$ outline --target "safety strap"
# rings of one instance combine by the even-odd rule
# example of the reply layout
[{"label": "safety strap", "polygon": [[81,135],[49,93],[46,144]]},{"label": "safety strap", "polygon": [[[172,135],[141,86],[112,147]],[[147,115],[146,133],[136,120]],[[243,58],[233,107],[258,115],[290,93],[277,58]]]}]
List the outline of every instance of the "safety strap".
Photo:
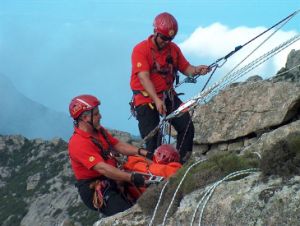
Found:
[{"label": "safety strap", "polygon": [[104,197],[105,190],[109,187],[109,183],[108,180],[97,180],[89,184],[89,188],[93,190],[94,190],[93,197],[93,205],[96,209],[100,209],[104,206],[106,205],[106,201]]},{"label": "safety strap", "polygon": [[104,160],[112,159],[113,157],[115,160],[115,156],[113,152],[112,153],[113,147],[111,143],[108,138],[108,136],[102,127],[101,127],[99,131],[104,138],[104,139],[107,143],[109,146],[109,148],[108,149],[104,149],[103,145],[95,138],[93,137],[91,137],[92,142],[98,147],[100,154]]},{"label": "safety strap", "polygon": [[[171,75],[172,77],[172,83],[176,80],[176,83],[180,79],[176,77],[178,76],[177,70],[178,71],[177,67],[175,67],[174,62],[174,60],[171,54],[171,47],[169,47],[168,50],[168,54],[166,58],[166,63],[168,64],[161,68],[157,61],[156,60],[154,52],[154,51],[151,47],[152,66],[150,70],[150,74],[155,73],[159,74],[165,79],[167,75]],[[144,90],[132,90],[134,96],[140,94],[144,96],[142,97],[146,97],[149,98],[149,94]],[[166,91],[171,89],[169,87],[169,89],[158,92],[158,94],[162,94]],[[171,84],[167,84],[170,85],[172,85]]]},{"label": "safety strap", "polygon": [[171,48],[169,45],[168,49],[168,53],[166,59],[166,66],[165,64],[162,68],[160,65],[156,60],[155,55],[154,49],[150,47],[151,53],[152,62],[152,66],[150,70],[151,73],[157,73],[164,77],[164,79],[166,75],[170,75],[173,77],[173,81],[175,80],[174,76],[178,70],[176,66],[174,65],[175,63],[171,53]]}]

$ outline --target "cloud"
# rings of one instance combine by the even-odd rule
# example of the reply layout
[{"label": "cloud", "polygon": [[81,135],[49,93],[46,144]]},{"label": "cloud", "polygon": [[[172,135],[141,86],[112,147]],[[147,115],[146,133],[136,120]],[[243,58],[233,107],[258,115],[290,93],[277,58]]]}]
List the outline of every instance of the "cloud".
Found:
[{"label": "cloud", "polygon": [[[234,50],[236,46],[243,45],[253,38],[267,29],[264,27],[249,27],[243,26],[234,28],[230,28],[227,26],[220,23],[215,23],[206,27],[199,27],[179,45],[184,53],[192,64],[203,64],[193,62],[201,62],[210,60],[211,63],[220,58],[226,55],[230,52]],[[291,49],[300,49],[300,41],[298,41],[272,58],[250,74],[256,73],[264,77],[268,77],[272,75],[285,65],[287,56]],[[250,57],[240,66],[242,66],[247,64],[258,57],[266,53],[297,34],[297,31],[287,31],[279,30],[269,39]],[[240,62],[267,38],[271,35],[274,30],[271,30],[262,36],[256,39],[248,45],[245,46],[239,51],[231,57],[228,60],[222,69],[224,73],[228,72],[236,65]]]}]

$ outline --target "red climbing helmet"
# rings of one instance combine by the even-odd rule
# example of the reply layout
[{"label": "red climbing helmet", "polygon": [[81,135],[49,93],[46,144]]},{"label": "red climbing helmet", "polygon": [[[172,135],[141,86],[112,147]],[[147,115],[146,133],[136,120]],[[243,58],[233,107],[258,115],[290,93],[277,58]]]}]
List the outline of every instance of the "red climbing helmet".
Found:
[{"label": "red climbing helmet", "polygon": [[100,105],[100,101],[94,96],[90,95],[79,95],[81,96],[74,97],[71,101],[69,105],[69,111],[71,116],[75,121],[83,112],[91,110],[99,105]]},{"label": "red climbing helmet", "polygon": [[160,164],[166,164],[172,162],[179,162],[180,158],[179,154],[175,147],[174,147],[170,144],[163,144],[156,149],[154,153],[153,161]]},{"label": "red climbing helmet", "polygon": [[178,25],[176,19],[170,14],[166,12],[165,12],[156,16],[153,23],[154,29],[154,31],[170,38],[174,38],[177,33],[178,29]]}]

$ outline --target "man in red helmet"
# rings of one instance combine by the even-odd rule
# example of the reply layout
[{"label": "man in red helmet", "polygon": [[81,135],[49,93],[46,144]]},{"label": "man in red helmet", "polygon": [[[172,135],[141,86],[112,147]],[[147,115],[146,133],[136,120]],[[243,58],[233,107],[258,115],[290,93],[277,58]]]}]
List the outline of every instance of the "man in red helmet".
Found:
[{"label": "man in red helmet", "polygon": [[101,115],[98,108],[100,101],[95,97],[91,95],[81,95],[72,99],[69,108],[70,114],[74,121],[74,133],[70,139],[69,144],[69,153],[71,164],[77,183],[76,185],[82,200],[91,210],[98,210],[105,215],[109,216],[127,209],[131,207],[132,203],[122,195],[118,189],[116,181],[126,182],[131,183],[137,187],[144,186],[145,182],[144,177],[140,174],[124,172],[117,168],[117,162],[114,156],[117,152],[126,155],[138,155],[145,156],[152,158],[151,154],[144,149],[139,149],[136,147],[118,140],[111,135],[100,123]]},{"label": "man in red helmet", "polygon": [[[130,85],[134,95],[132,103],[135,111],[141,136],[143,138],[149,134],[159,123],[160,117],[170,113],[179,107],[182,103],[175,91],[173,85],[177,71],[179,71],[187,76],[204,75],[210,71],[209,67],[204,65],[196,66],[191,65],[184,57],[179,47],[172,41],[178,30],[177,20],[170,14],[165,12],[157,15],[154,21],[154,33],[146,39],[135,46],[132,53],[132,69]],[[192,150],[194,133],[194,127],[188,111],[180,117],[172,119],[170,122],[174,127],[177,132],[177,148],[180,152],[181,162],[185,161],[187,156],[189,156]],[[153,153],[156,148],[160,145],[160,138],[157,133],[154,137],[146,142],[147,150]]]}]

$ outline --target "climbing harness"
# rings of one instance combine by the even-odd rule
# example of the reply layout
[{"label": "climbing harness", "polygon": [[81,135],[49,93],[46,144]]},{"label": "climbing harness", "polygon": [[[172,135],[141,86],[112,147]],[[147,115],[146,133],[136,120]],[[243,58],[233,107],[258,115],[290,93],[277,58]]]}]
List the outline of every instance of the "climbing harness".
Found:
[{"label": "climbing harness", "polygon": [[[167,55],[166,55],[164,64],[161,65],[158,61],[154,49],[152,48],[148,45],[148,48],[150,48],[151,56],[151,63],[150,74],[156,74],[164,79],[166,83],[167,87],[166,89],[158,91],[157,95],[162,96],[166,94],[166,93],[170,91],[174,92],[172,85],[175,80],[176,84],[179,80],[178,70],[176,66],[175,66],[177,63],[176,58],[177,60],[177,52],[175,52],[175,57],[172,56],[172,50],[170,46],[168,47],[167,51]],[[129,102],[131,114],[129,118],[129,120],[132,116],[136,117],[137,116],[135,103],[134,102],[134,97],[137,95],[141,95],[145,98],[150,98],[149,94],[144,90],[132,90],[133,94],[131,101]],[[153,109],[155,108],[154,104],[150,102],[151,103],[147,103],[150,108]]]},{"label": "climbing harness", "polygon": [[96,180],[92,182],[91,182],[89,186],[90,189],[94,190],[93,195],[93,206],[99,211],[102,207],[106,205],[106,201],[104,197],[105,189],[106,191],[109,186],[109,182],[106,180]]},{"label": "climbing harness", "polygon": [[[189,111],[193,111],[199,104],[211,99],[211,97],[215,95],[222,89],[237,79],[241,77],[266,61],[300,39],[300,35],[295,35],[295,36],[284,42],[279,45],[266,53],[257,58],[245,66],[238,70],[234,71],[241,63],[228,73],[218,82],[217,82],[210,87],[206,89],[205,88],[208,82],[205,85],[200,93],[187,101],[177,109],[173,112],[161,120],[160,124],[144,138],[143,143],[152,132],[161,128],[164,123],[172,118],[181,116],[184,112]],[[298,10],[274,25],[249,41],[244,44],[245,45],[238,46],[231,52],[225,56],[219,59],[208,67],[213,68],[212,74],[215,72],[216,68],[223,66],[227,59],[249,43],[261,36],[273,28],[284,22],[286,23],[300,11]],[[202,199],[197,206],[197,210],[205,198],[205,201],[201,211],[199,226],[201,223],[201,219],[203,215],[204,208],[212,194],[212,193],[217,186],[224,181],[240,175],[249,174],[257,171],[257,169],[247,169],[249,170],[235,172],[230,174],[220,181],[216,182],[209,190],[207,190]],[[174,201],[176,195],[186,175],[191,168],[197,164],[203,161],[203,160],[195,163],[189,167],[179,184],[175,192],[171,202],[165,214],[164,219],[162,225],[165,225],[168,214],[171,207]],[[159,205],[161,201],[162,195],[168,183],[166,183],[163,188],[149,225],[152,225]],[[242,62],[247,58],[255,51],[273,35],[280,29],[278,29],[269,36],[269,37],[245,58]],[[178,83],[176,87],[187,81],[188,82],[190,81],[195,82],[197,77],[192,79],[188,77],[184,82]],[[192,225],[195,217],[193,215]],[[300,65],[298,65],[292,68],[294,69]],[[220,64],[221,60],[223,62]]]},{"label": "climbing harness", "polygon": [[[291,19],[297,14],[298,14],[300,10],[297,10],[271,27],[266,30],[242,45],[238,46],[232,51],[225,56],[217,60],[209,66],[212,70],[212,75],[218,67],[222,67],[228,58],[253,41],[267,32],[281,24],[283,24],[268,37],[256,48],[218,82],[214,83],[211,87],[205,89],[211,77],[211,75],[199,94],[187,101],[177,109],[162,119],[158,126],[145,137],[142,142],[144,143],[163,126],[163,124],[175,117],[180,117],[185,111],[193,111],[199,104],[204,103],[209,100],[221,90],[236,80],[260,65],[300,39],[300,34],[298,34],[257,58],[240,69],[236,70],[237,67],[243,62],[255,51],[260,47],[272,36]],[[199,225],[201,225],[204,210],[216,187],[226,180],[229,180],[238,176],[251,174],[257,172],[258,168],[252,168],[244,170],[231,173],[222,179],[216,182],[204,192],[204,194],[198,204],[192,217],[191,226],[193,225],[198,209],[202,203],[199,219]],[[162,225],[166,224],[167,217],[179,189],[191,168],[200,163],[206,161],[206,159],[198,161],[190,166],[185,173],[174,193],[174,194],[165,214]],[[161,192],[156,206],[154,212],[150,221],[149,226],[153,225],[154,220],[164,192],[168,184],[168,180],[164,185]],[[176,87],[184,83],[189,82],[196,83],[197,76],[192,77],[188,77],[184,80],[176,85]],[[298,64],[292,68],[277,75],[286,73],[299,66]]]},{"label": "climbing harness", "polygon": [[[225,56],[217,60],[208,67],[213,68],[213,70],[209,79],[210,79],[213,73],[215,73],[216,69],[224,65],[228,58],[245,46],[256,39],[272,29],[280,25],[282,25],[268,37],[244,59],[228,73],[218,82],[214,83],[211,87],[205,88],[209,80],[208,80],[200,93],[187,101],[174,111],[162,119],[159,124],[154,130],[158,130],[158,129],[163,127],[163,124],[175,117],[179,117],[187,111],[193,112],[193,111],[200,103],[205,103],[218,93],[222,89],[223,89],[234,81],[243,76],[269,59],[280,52],[300,39],[300,34],[296,35],[288,40],[282,43],[268,52],[262,55],[246,65],[240,69],[236,70],[237,67],[243,62],[260,47],[283,26],[298,13],[300,10],[297,10],[271,27],[269,28],[241,46],[237,46],[235,49]],[[150,136],[146,136],[141,142],[146,143],[146,139],[150,139]],[[152,134],[152,130],[151,132],[148,134]],[[182,84],[182,82],[178,84]]]}]

